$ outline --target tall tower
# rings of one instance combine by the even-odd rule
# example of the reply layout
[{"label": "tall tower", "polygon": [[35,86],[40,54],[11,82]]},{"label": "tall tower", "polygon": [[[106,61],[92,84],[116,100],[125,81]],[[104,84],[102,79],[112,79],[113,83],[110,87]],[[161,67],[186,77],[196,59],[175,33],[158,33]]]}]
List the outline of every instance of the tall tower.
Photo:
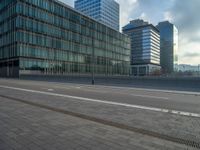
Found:
[{"label": "tall tower", "polygon": [[75,3],[75,9],[76,9],[81,12],[88,16],[89,16],[106,25],[118,31],[119,31],[119,4],[114,0],[76,0]]},{"label": "tall tower", "polygon": [[164,73],[169,73],[167,74],[173,73],[176,69],[175,67],[178,63],[178,29],[173,24],[168,21],[163,21],[165,22],[160,22],[157,26],[160,32],[160,37],[161,45],[160,50],[161,48],[161,61],[160,61],[162,69]]}]

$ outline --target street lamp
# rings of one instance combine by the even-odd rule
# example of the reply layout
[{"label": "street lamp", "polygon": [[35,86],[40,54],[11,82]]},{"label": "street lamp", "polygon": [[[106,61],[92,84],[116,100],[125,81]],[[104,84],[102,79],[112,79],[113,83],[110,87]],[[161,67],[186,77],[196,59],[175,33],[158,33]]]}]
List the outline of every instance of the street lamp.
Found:
[{"label": "street lamp", "polygon": [[94,74],[95,60],[94,47],[94,38],[92,35],[92,85],[96,84],[95,83]]},{"label": "street lamp", "polygon": [[94,48],[92,48],[92,84],[93,86],[95,82],[94,77]]}]

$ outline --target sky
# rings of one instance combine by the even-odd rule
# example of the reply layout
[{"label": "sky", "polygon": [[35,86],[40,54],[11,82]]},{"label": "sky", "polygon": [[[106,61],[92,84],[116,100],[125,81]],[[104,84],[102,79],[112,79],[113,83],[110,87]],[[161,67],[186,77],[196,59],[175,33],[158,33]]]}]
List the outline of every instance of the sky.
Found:
[{"label": "sky", "polygon": [[[121,27],[125,26],[131,20],[140,18],[153,24],[156,25],[161,21],[169,20],[172,23],[178,28],[179,32],[179,53],[178,51],[179,59],[179,64],[187,64],[196,65],[200,64],[200,9],[200,0],[116,0],[120,5],[120,23]],[[74,0],[59,0],[73,7],[74,5]]]}]

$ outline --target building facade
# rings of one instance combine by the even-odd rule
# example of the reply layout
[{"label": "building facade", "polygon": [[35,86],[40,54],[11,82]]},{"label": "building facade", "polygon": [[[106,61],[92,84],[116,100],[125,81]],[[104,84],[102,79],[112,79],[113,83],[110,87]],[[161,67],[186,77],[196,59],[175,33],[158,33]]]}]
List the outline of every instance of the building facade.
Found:
[{"label": "building facade", "polygon": [[70,7],[56,0],[1,0],[0,11],[0,76],[11,77],[18,77],[22,75],[71,75],[75,74],[82,75],[89,75],[93,73],[100,75],[129,75],[130,53],[130,39],[126,36],[100,23],[89,17],[82,14]]},{"label": "building facade", "polygon": [[153,25],[143,21],[143,20],[138,19],[132,21],[127,25],[123,28],[123,33],[128,34],[131,39],[131,64],[132,72],[131,70],[132,75],[137,76],[142,76],[151,75],[159,73],[160,69],[160,37],[158,29],[153,26]]},{"label": "building facade", "polygon": [[177,70],[175,66],[178,64],[178,30],[174,25],[167,21],[163,21],[165,22],[160,22],[157,26],[160,32],[160,36],[161,48],[160,46],[161,52],[161,65],[163,72],[168,74],[172,73]]},{"label": "building facade", "polygon": [[76,0],[75,3],[75,9],[76,9],[91,17],[108,26],[114,29],[119,31],[119,4],[114,0]]}]

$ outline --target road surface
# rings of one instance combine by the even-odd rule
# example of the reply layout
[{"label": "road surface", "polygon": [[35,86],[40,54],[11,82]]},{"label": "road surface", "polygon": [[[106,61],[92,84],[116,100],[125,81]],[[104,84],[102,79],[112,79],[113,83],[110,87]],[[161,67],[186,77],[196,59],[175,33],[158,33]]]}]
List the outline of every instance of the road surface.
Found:
[{"label": "road surface", "polygon": [[49,82],[5,79],[0,79],[0,150],[9,149],[93,149],[134,149],[143,150],[156,149],[160,150],[171,149],[171,150],[178,149],[200,149],[200,93],[196,92],[178,91],[159,90],[136,88],[96,85],[64,83]]}]

